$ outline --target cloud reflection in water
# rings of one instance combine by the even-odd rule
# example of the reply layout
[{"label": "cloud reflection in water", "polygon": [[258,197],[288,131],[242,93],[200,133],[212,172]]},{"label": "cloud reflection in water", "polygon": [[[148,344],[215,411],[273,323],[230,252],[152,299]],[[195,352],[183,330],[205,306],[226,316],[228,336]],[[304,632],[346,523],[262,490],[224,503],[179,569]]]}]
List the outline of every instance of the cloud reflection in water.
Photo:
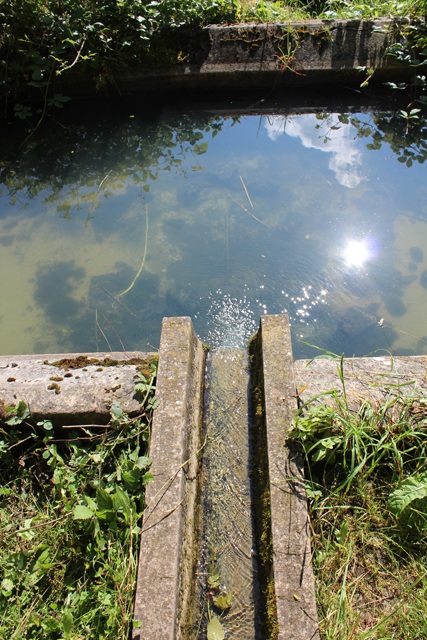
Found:
[{"label": "cloud reflection in water", "polygon": [[[280,116],[266,118],[264,125],[271,140],[275,141],[284,133],[292,137],[300,139],[303,146],[331,154],[328,167],[333,171],[338,182],[348,188],[355,188],[362,182],[363,178],[360,171],[362,160],[362,153],[354,139],[354,131],[351,125],[342,124],[336,129],[329,129],[325,132],[320,132],[316,125],[320,124],[315,114],[306,114],[292,117]],[[328,140],[324,142],[326,133]]]}]

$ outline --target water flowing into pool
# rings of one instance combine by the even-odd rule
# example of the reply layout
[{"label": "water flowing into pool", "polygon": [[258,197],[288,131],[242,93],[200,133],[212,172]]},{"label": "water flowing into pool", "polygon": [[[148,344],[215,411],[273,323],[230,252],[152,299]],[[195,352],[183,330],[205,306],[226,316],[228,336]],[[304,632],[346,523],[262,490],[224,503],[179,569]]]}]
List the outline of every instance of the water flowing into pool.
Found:
[{"label": "water flowing into pool", "polygon": [[204,416],[206,442],[203,453],[203,528],[199,558],[199,598],[201,603],[197,623],[207,625],[209,620],[216,616],[227,633],[227,637],[237,640],[254,640],[259,626],[258,609],[257,553],[252,519],[253,515],[250,475],[252,453],[250,449],[251,418],[249,391],[249,356],[246,349],[230,349],[221,348],[208,353],[207,365]]},{"label": "water flowing into pool", "polygon": [[[201,338],[213,346],[242,346],[254,330],[262,313],[288,313],[291,319],[295,357],[316,354],[306,343],[338,353],[365,355],[384,349],[396,354],[423,353],[427,340],[423,322],[427,309],[427,198],[424,127],[409,123],[398,113],[312,113],[258,116],[172,113],[154,117],[126,107],[112,117],[88,113],[84,121],[61,123],[66,127],[37,132],[20,151],[13,136],[0,164],[0,297],[0,353],[17,353],[147,349],[157,348],[162,316],[190,315]],[[4,141],[9,134],[5,124]]]}]

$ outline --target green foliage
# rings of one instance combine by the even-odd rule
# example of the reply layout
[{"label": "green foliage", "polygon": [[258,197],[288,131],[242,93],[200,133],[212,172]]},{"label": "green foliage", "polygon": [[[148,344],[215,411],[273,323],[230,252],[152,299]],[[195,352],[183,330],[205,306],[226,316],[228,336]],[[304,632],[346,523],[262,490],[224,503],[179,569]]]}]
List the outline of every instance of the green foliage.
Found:
[{"label": "green foliage", "polygon": [[[286,4],[279,0],[141,0],[60,0],[53,2],[46,0],[3,0],[0,4],[0,23],[2,27],[0,38],[0,101],[7,102],[21,94],[26,87],[39,90],[44,102],[43,116],[48,108],[61,108],[68,98],[60,90],[61,78],[74,72],[75,68],[81,69],[92,77],[98,86],[105,85],[123,68],[130,69],[145,65],[171,65],[187,59],[189,52],[181,50],[179,40],[181,30],[215,23],[264,22],[285,22],[313,17],[340,18],[371,18],[381,16],[423,16],[426,10],[421,1],[379,0],[373,4],[360,1],[346,2],[339,0],[292,0]],[[397,47],[393,51],[394,55],[407,56],[408,46],[425,56],[425,35],[420,32],[420,22],[402,30],[403,54]],[[31,117],[31,112],[18,108],[15,112],[16,116],[25,120]]]},{"label": "green foliage", "polygon": [[423,398],[404,398],[398,388],[384,389],[384,402],[377,406],[347,397],[344,360],[338,359],[338,370],[342,387],[311,399],[300,408],[290,437],[302,447],[306,470],[306,488],[311,514],[313,556],[322,640],[339,640],[397,638],[405,640],[427,636],[427,565],[425,551],[427,531],[427,405]]},{"label": "green foliage", "polygon": [[[119,124],[99,111],[93,121],[84,114],[85,124],[68,124],[65,129],[50,122],[48,131],[42,126],[25,148],[17,149],[15,133],[11,136],[9,152],[4,153],[0,169],[3,193],[13,203],[21,198],[34,197],[44,190],[46,205],[59,201],[58,212],[65,220],[71,217],[77,194],[84,189],[84,205],[89,204],[93,215],[104,197],[108,197],[120,185],[125,181],[138,185],[146,192],[162,171],[179,170],[188,155],[202,156],[207,150],[209,139],[217,136],[226,121],[220,116],[201,117],[195,120],[182,114],[161,123],[148,114],[136,113],[134,118],[124,117]],[[83,174],[80,170],[84,159],[86,169]],[[239,119],[233,118],[230,125]],[[62,123],[68,123],[65,116]],[[4,139],[4,149],[8,146]]]},{"label": "green foliage", "polygon": [[128,638],[132,627],[133,605],[141,518],[144,505],[144,486],[152,477],[148,470],[151,461],[147,454],[150,424],[154,391],[154,372],[139,417],[131,419],[117,406],[112,407],[111,425],[58,431],[48,422],[33,423],[29,418],[28,407],[23,403],[6,411],[0,431],[0,469],[1,485],[0,532],[2,538],[0,584],[0,638],[39,639]]},{"label": "green foliage", "polygon": [[54,89],[61,76],[69,72],[77,65],[92,73],[98,84],[104,84],[117,69],[134,66],[148,60],[152,47],[159,49],[158,44],[164,36],[164,31],[176,30],[184,26],[199,26],[208,22],[234,21],[238,18],[239,4],[234,0],[151,0],[100,0],[96,2],[89,0],[62,0],[55,2],[44,0],[4,0],[0,5],[0,21],[3,33],[0,39],[0,87],[3,100],[22,91],[23,84],[38,89],[44,94],[49,87],[53,89],[52,106],[61,107],[66,97]]},{"label": "green foliage", "polygon": [[224,640],[225,636],[224,629],[219,617],[216,615],[212,615],[212,616],[208,623],[207,630],[207,640]]}]

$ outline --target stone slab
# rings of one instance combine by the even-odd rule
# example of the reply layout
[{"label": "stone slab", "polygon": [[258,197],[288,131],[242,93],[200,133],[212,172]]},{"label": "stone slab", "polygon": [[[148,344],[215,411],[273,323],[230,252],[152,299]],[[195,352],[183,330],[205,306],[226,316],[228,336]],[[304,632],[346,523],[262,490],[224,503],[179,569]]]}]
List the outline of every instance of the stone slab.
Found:
[{"label": "stone slab", "polygon": [[[342,368],[345,384],[345,392],[350,408],[356,410],[361,403],[366,400],[372,403],[375,407],[379,407],[392,398],[399,397],[427,401],[427,361],[426,356],[383,356],[379,357],[345,358],[342,363]],[[323,395],[332,390],[337,390],[342,397],[344,393],[339,371],[341,366],[340,358],[333,359],[320,357],[313,360],[298,360],[294,362],[295,380],[295,393],[303,404],[315,398],[323,404],[331,404],[335,401],[331,395]]]},{"label": "stone slab", "polygon": [[264,393],[269,469],[274,582],[277,608],[278,640],[319,640],[319,634],[314,582],[311,560],[311,552],[308,509],[303,482],[303,463],[298,453],[288,448],[286,439],[297,408],[289,321],[286,315],[267,315],[261,317],[259,336],[262,346],[262,363],[264,382]]},{"label": "stone slab", "polygon": [[80,424],[106,424],[110,418],[109,410],[113,402],[119,403],[123,410],[132,416],[137,414],[140,409],[140,403],[135,394],[138,370],[147,370],[148,362],[157,356],[153,353],[137,352],[117,353],[51,354],[28,356],[0,356],[0,398],[7,405],[13,405],[23,400],[28,404],[34,420],[49,419],[55,424],[61,425]]},{"label": "stone slab", "polygon": [[134,618],[142,625],[133,632],[133,640],[178,640],[190,637],[187,633],[192,620],[198,528],[198,507],[200,488],[200,457],[202,446],[202,406],[204,381],[205,353],[202,343],[195,335],[190,318],[165,318],[162,325],[156,393],[159,405],[154,414],[150,447],[150,456],[153,460],[152,471],[155,480],[147,486],[146,501],[141,537],[141,548],[136,592]]}]

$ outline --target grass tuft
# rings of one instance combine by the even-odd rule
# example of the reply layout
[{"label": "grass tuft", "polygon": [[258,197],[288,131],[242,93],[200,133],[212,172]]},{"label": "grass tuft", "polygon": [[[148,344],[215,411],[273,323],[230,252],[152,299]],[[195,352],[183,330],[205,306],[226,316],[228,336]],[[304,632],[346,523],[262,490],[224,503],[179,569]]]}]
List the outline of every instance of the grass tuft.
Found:
[{"label": "grass tuft", "polygon": [[427,524],[427,404],[423,398],[402,399],[391,390],[384,405],[377,408],[367,401],[362,401],[356,410],[351,410],[346,397],[343,361],[339,365],[342,388],[314,398],[300,407],[290,437],[299,442],[305,455],[307,492],[311,513],[313,556],[322,640],[387,639],[412,640],[427,638],[427,559],[426,554]]}]

